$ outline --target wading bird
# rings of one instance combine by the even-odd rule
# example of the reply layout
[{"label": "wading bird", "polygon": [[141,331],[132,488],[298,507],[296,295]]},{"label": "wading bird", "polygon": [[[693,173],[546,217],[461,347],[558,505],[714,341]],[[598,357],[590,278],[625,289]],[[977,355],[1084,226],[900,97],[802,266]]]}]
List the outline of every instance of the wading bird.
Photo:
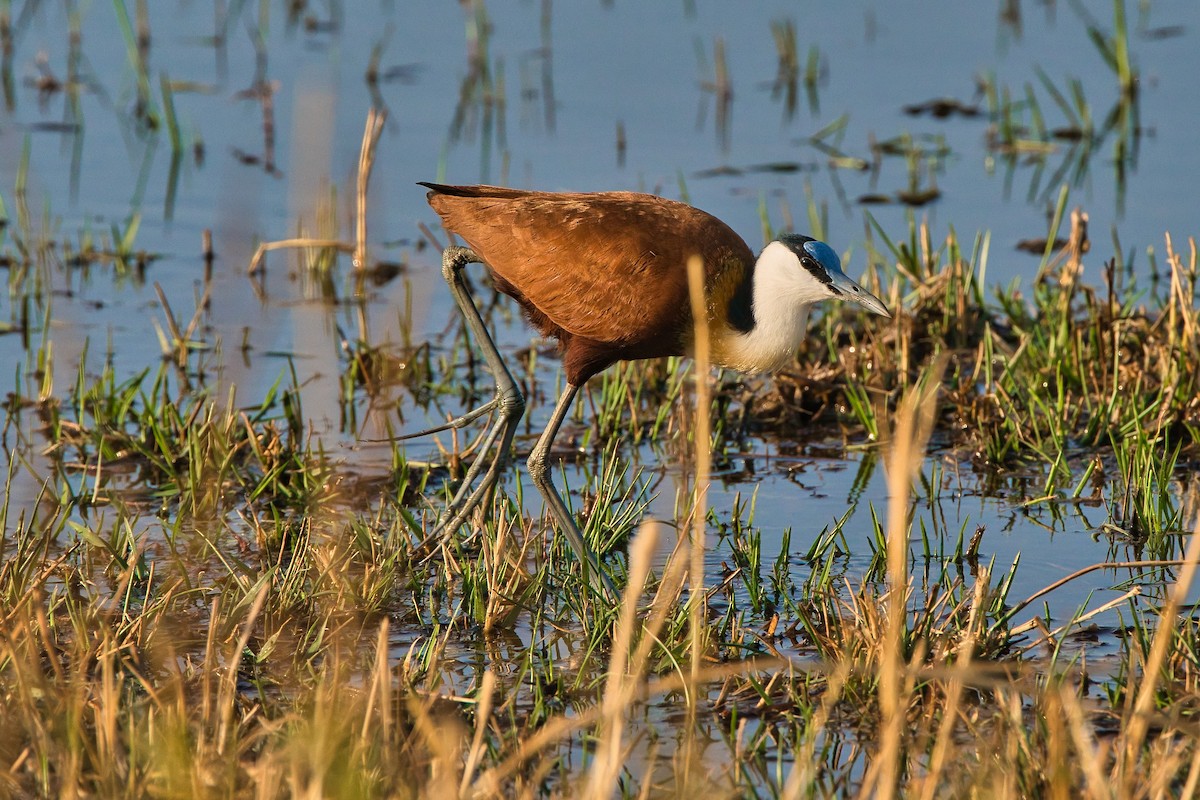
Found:
[{"label": "wading bird", "polygon": [[702,258],[712,363],[744,372],[774,371],[790,363],[806,333],[807,312],[812,303],[832,298],[854,301],[876,314],[891,316],[881,301],[843,273],[837,255],[826,243],[788,233],[769,243],[756,258],[740,236],[720,220],[687,204],[631,192],[549,193],[485,186],[453,186],[422,182],[445,229],[461,237],[470,247],[448,247],[443,253],[443,275],[496,381],[496,396],[481,407],[427,433],[462,426],[494,410],[500,412],[431,539],[457,529],[497,482],[526,404],[467,289],[461,270],[471,261],[485,264],[497,289],[515,299],[541,334],[559,341],[567,384],[528,459],[528,471],[556,522],[589,572],[615,597],[615,590],[550,479],[550,447],[580,387],[591,377],[617,361],[689,354],[693,330],[686,264],[692,255]]}]

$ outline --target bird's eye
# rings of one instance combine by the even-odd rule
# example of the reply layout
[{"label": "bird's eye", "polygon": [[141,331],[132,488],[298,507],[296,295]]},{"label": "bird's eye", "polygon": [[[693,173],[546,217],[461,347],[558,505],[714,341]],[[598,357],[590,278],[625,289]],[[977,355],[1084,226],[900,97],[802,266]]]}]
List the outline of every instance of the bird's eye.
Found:
[{"label": "bird's eye", "polygon": [[810,270],[815,268],[816,266],[815,262],[809,257],[805,257],[801,259],[802,266]]}]

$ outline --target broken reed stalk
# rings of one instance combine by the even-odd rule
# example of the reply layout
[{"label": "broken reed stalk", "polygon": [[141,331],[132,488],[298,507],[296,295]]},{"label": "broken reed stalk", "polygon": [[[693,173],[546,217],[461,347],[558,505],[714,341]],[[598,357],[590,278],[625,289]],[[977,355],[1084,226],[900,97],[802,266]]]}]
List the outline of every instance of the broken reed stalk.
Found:
[{"label": "broken reed stalk", "polygon": [[367,208],[367,193],[377,145],[387,117],[385,110],[372,107],[369,111],[363,137],[358,165],[356,202],[356,246],[354,254],[354,266],[358,271],[366,268]]},{"label": "broken reed stalk", "polygon": [[349,253],[354,252],[354,246],[341,240],[304,237],[264,243],[260,244],[251,260],[248,270],[248,274],[255,275],[263,268],[265,253],[278,249],[303,248],[330,248]]},{"label": "broken reed stalk", "polygon": [[366,261],[366,233],[367,191],[377,146],[386,118],[386,111],[373,108],[368,113],[360,154],[357,177],[356,199],[357,203],[356,240],[354,244],[337,239],[303,237],[260,243],[248,267],[248,274],[254,275],[263,269],[265,254],[275,249],[296,248],[329,248],[345,253],[352,253],[356,270],[364,269]]}]

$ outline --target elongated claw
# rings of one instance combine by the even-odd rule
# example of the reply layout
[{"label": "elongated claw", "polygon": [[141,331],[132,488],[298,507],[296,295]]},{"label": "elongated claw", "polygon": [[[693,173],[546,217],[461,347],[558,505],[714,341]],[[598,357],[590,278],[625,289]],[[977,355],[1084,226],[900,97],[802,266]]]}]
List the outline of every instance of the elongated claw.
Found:
[{"label": "elongated claw", "polygon": [[501,403],[501,398],[498,396],[479,407],[447,422],[440,425],[417,432],[404,434],[394,437],[394,441],[405,441],[454,429],[461,429],[477,419],[493,411]]}]

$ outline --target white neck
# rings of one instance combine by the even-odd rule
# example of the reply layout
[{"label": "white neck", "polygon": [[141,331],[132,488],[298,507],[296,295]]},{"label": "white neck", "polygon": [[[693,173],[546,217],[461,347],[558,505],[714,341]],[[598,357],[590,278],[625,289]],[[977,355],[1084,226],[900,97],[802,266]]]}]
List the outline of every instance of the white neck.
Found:
[{"label": "white neck", "polygon": [[799,346],[806,336],[809,306],[832,295],[825,286],[800,265],[795,254],[778,241],[769,244],[760,254],[755,268],[752,305],[755,324],[746,334],[729,328],[714,343],[714,360],[720,365],[746,372],[773,372],[791,363]]}]

